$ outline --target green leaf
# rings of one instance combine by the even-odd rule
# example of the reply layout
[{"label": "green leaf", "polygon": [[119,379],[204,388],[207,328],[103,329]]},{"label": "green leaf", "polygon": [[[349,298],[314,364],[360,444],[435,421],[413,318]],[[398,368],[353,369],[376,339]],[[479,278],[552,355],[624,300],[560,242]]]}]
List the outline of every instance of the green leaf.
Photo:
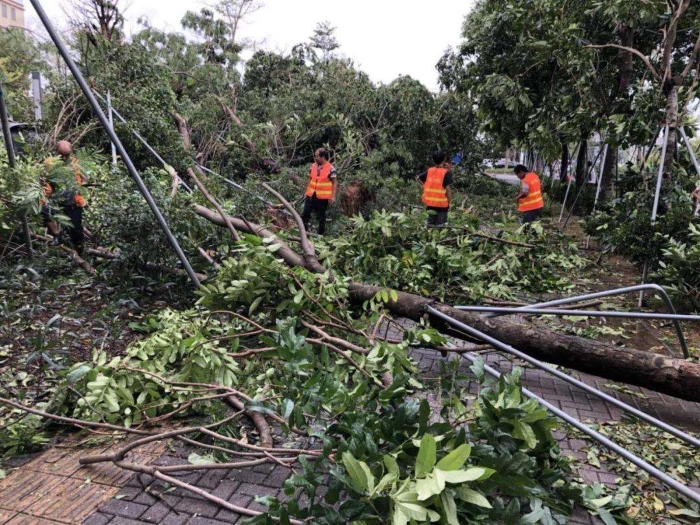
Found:
[{"label": "green leaf", "polygon": [[589,450],[587,454],[587,460],[590,465],[600,468],[600,466],[601,466],[596,453],[592,450]]},{"label": "green leaf", "polygon": [[685,516],[693,518],[700,518],[700,513],[693,511],[692,510],[683,508],[684,509],[680,509],[668,510],[669,513],[674,516]]},{"label": "green leaf", "polygon": [[495,473],[494,469],[482,467],[471,467],[465,470],[444,471],[437,469],[436,470],[446,482],[455,484],[487,479]]},{"label": "green leaf", "polygon": [[539,500],[535,500],[531,501],[532,511],[529,513],[521,517],[520,525],[533,525],[537,523],[544,518],[545,512],[542,506],[542,502]]},{"label": "green leaf", "polygon": [[399,473],[399,467],[397,462],[395,458],[391,455],[384,455],[383,460],[384,464],[388,471],[390,473],[398,475]]},{"label": "green leaf", "polygon": [[418,429],[419,434],[425,434],[429,422],[431,411],[430,405],[426,399],[422,399],[419,406]]},{"label": "green leaf", "polygon": [[288,399],[284,399],[281,405],[282,411],[282,416],[285,420],[289,421],[289,419],[293,412],[295,406],[294,401]]},{"label": "green leaf", "polygon": [[427,518],[432,522],[440,521],[440,516],[437,512],[428,509],[416,503],[407,503],[395,501],[395,508],[394,515],[392,520],[394,525],[406,525],[411,519],[421,523],[425,522]]},{"label": "green leaf", "polygon": [[348,452],[344,452],[342,457],[343,464],[353,483],[353,487],[356,491],[361,492],[367,490],[369,486],[365,469],[363,469],[358,460],[354,458],[354,456]]},{"label": "green leaf", "polygon": [[546,409],[538,409],[531,412],[520,418],[520,421],[524,423],[532,423],[538,421],[547,417],[547,413]]},{"label": "green leaf", "polygon": [[382,493],[390,484],[394,483],[397,479],[397,473],[390,472],[383,476],[375,488],[371,492],[370,497],[374,497],[374,496]]},{"label": "green leaf", "polygon": [[514,427],[513,432],[513,437],[523,440],[529,449],[535,448],[537,444],[537,439],[531,426],[527,424],[520,421],[511,421]]},{"label": "green leaf", "polygon": [[445,479],[441,476],[435,473],[431,473],[424,478],[416,480],[416,489],[418,493],[418,501],[424,501],[435,495],[439,494],[445,489]]},{"label": "green leaf", "polygon": [[605,509],[601,508],[597,510],[599,516],[604,523],[606,525],[617,525],[617,522],[610,512]]},{"label": "green leaf", "polygon": [[253,313],[257,308],[260,304],[264,297],[265,296],[259,296],[252,302],[249,308],[248,313],[249,315]]},{"label": "green leaf", "polygon": [[456,504],[453,495],[451,491],[445,491],[440,494],[440,499],[445,515],[446,520],[448,525],[460,525],[458,520]]},{"label": "green leaf", "polygon": [[613,497],[614,496],[610,495],[605,497],[590,500],[590,503],[596,507],[597,508],[603,507],[609,503],[613,498]]},{"label": "green leaf", "polygon": [[93,368],[86,364],[82,364],[67,374],[66,378],[66,382],[71,385],[79,380]]},{"label": "green leaf", "polygon": [[431,434],[425,434],[420,442],[420,446],[416,461],[415,472],[417,477],[426,474],[432,470],[435,465],[436,459],[436,442],[434,438]]},{"label": "green leaf", "polygon": [[456,494],[461,500],[474,505],[484,508],[492,508],[492,507],[488,500],[480,493],[474,490],[468,488],[464,486],[459,486],[455,488]]},{"label": "green leaf", "polygon": [[462,444],[440,460],[437,464],[437,468],[438,468],[444,471],[449,471],[456,470],[462,467],[468,458],[471,452],[471,446],[467,444]]}]

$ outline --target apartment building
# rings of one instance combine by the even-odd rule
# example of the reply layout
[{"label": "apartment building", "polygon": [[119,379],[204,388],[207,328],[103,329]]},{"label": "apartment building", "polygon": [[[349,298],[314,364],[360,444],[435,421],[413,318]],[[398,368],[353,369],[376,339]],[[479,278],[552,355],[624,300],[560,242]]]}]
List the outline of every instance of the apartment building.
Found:
[{"label": "apartment building", "polygon": [[0,0],[0,28],[16,27],[23,28],[25,27],[24,16],[25,15],[24,8],[24,0]]}]

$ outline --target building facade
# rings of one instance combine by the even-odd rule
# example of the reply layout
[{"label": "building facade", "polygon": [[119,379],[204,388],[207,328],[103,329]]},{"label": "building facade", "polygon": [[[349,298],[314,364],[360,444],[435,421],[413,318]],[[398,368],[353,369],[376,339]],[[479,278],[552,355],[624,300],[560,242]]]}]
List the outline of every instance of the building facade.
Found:
[{"label": "building facade", "polygon": [[21,28],[25,28],[25,23],[24,18],[25,14],[24,7],[24,0],[0,0],[0,28],[16,27]]}]

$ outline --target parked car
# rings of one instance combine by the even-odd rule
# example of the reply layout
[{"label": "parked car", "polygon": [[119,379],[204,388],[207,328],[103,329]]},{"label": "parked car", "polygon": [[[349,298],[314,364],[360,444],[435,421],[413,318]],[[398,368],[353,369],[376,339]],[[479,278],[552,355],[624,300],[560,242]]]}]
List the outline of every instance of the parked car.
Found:
[{"label": "parked car", "polygon": [[482,169],[491,168],[493,168],[493,161],[490,159],[483,159],[481,163],[481,165]]},{"label": "parked car", "polygon": [[23,156],[26,152],[27,145],[40,141],[40,138],[35,128],[29,124],[10,121],[9,124],[9,128],[12,142],[15,153],[19,156]]},{"label": "parked car", "polygon": [[512,160],[508,160],[505,158],[501,158],[494,163],[493,167],[498,168],[514,168],[517,164],[518,163]]}]

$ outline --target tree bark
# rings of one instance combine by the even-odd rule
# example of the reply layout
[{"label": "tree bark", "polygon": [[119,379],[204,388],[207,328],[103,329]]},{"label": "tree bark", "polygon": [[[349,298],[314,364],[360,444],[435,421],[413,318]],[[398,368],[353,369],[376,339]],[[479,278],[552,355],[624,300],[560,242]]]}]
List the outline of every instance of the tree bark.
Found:
[{"label": "tree bark", "polygon": [[[395,316],[408,318],[417,321],[425,317],[430,318],[426,307],[431,306],[452,317],[508,344],[538,359],[608,379],[638,386],[690,401],[700,402],[700,363],[672,358],[628,348],[615,347],[605,343],[555,332],[543,323],[514,316],[491,318],[469,312],[460,311],[431,299],[404,292],[397,292],[397,300],[386,303],[386,308]],[[317,262],[309,261],[289,248],[282,240],[265,228],[240,219],[230,218],[237,228],[272,240],[281,247],[276,253],[290,266],[300,266],[318,274],[326,270]],[[349,294],[352,301],[360,304],[373,298],[383,288],[360,283],[349,283]],[[224,221],[217,213],[202,206],[196,206],[196,214],[224,227]],[[430,321],[441,332],[468,340],[473,339],[446,326],[444,322],[434,318]]]},{"label": "tree bark", "polygon": [[561,182],[566,182],[569,166],[570,158],[570,154],[567,142],[561,141],[562,150],[560,172],[559,177]]},{"label": "tree bark", "polygon": [[600,202],[605,202],[609,196],[613,193],[615,178],[615,170],[618,160],[618,147],[615,145],[608,145],[608,149],[606,154],[605,161],[603,168],[601,185]]},{"label": "tree bark", "polygon": [[[634,72],[634,54],[627,49],[620,49],[618,53],[618,76],[616,90],[616,95],[622,93],[628,89]],[[622,45],[626,48],[634,48],[634,28],[622,22],[617,26],[616,31]]]},{"label": "tree bark", "polygon": [[187,122],[185,118],[180,115],[176,112],[173,112],[172,114],[176,122],[177,127],[178,131],[182,138],[184,147],[187,151],[191,151],[192,147],[191,136],[189,127]]},{"label": "tree bark", "polygon": [[669,180],[671,176],[676,153],[677,143],[678,113],[678,86],[674,78],[669,78],[663,90],[667,97],[666,102],[666,122],[668,126],[668,134],[666,138],[666,156],[664,160],[663,175],[665,180]]},{"label": "tree bark", "polygon": [[[399,291],[397,301],[391,301],[385,305],[392,314],[418,321],[424,317],[430,318],[425,309],[430,306],[468,325],[502,341],[540,360],[612,380],[643,387],[686,400],[700,402],[700,363],[662,356],[629,348],[612,347],[605,343],[554,332],[545,324],[520,317],[487,318],[475,313],[461,311],[427,298]],[[362,303],[373,298],[382,288],[353,282],[349,288],[350,296],[353,301]],[[442,321],[432,318],[430,323],[442,332],[465,339],[472,339],[448,329]]]}]

